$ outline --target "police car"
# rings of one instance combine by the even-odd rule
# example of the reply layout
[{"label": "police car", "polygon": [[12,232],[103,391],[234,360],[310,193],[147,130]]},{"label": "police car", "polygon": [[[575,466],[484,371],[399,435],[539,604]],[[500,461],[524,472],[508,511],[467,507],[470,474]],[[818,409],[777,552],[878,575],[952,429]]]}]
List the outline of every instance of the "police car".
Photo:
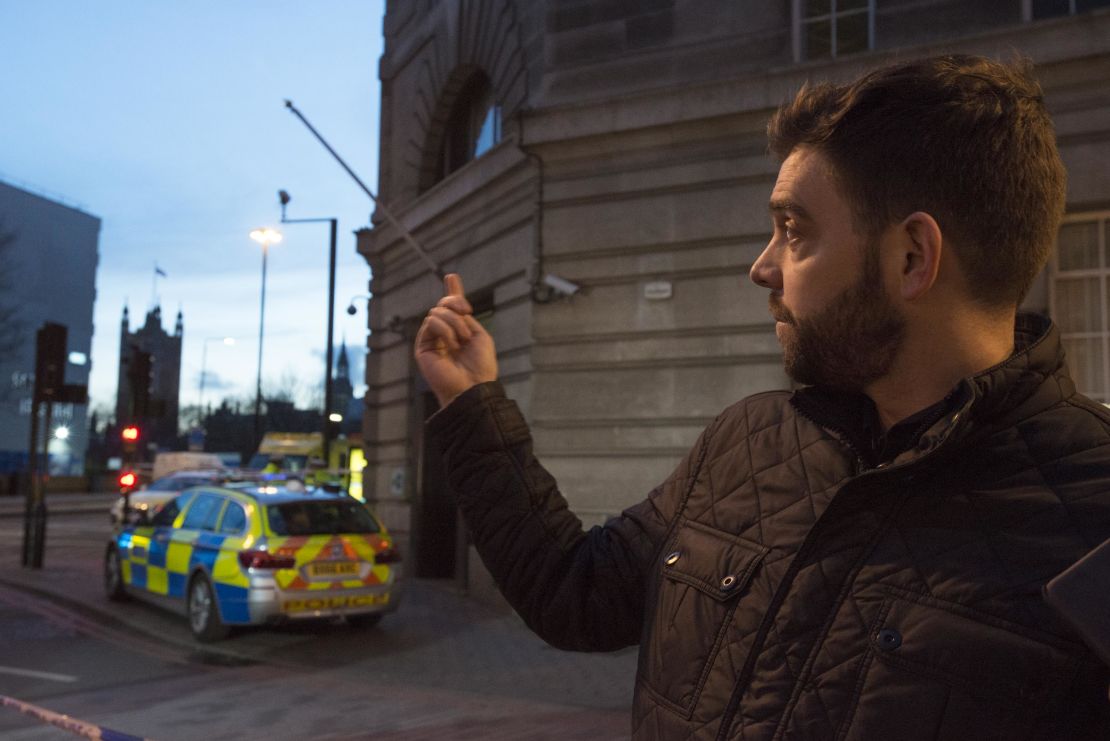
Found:
[{"label": "police car", "polygon": [[144,513],[151,514],[165,503],[187,489],[200,485],[219,485],[230,477],[227,469],[217,470],[187,470],[175,472],[153,481],[137,490],[129,492],[126,501],[122,495],[113,503],[109,511],[109,518],[112,525],[118,525],[125,520],[125,507],[128,511],[127,515],[133,519],[140,519]]},{"label": "police car", "polygon": [[343,616],[353,625],[374,626],[383,615],[396,609],[401,595],[401,559],[389,534],[361,502],[342,494],[266,482],[219,487],[205,486],[190,489],[163,505],[153,516],[140,515],[138,523],[121,525],[108,544],[103,565],[107,597],[117,601],[132,595],[185,614],[194,637],[205,643],[226,637],[231,627],[319,617]]}]

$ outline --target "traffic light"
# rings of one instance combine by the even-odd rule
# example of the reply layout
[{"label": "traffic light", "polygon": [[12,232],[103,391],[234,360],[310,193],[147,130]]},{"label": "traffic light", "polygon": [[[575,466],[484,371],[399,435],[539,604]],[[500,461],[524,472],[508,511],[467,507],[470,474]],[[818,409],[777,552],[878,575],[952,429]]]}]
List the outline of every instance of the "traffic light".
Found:
[{"label": "traffic light", "polygon": [[64,382],[66,356],[67,329],[64,325],[47,322],[39,329],[36,336],[36,346],[34,396],[38,401],[52,400],[61,392]]},{"label": "traffic light", "polygon": [[121,438],[124,450],[127,452],[133,452],[136,448],[138,442],[141,436],[139,427],[135,425],[130,425],[125,427],[121,431]]},{"label": "traffic light", "polygon": [[125,471],[119,476],[118,483],[121,490],[127,492],[134,488],[138,480],[136,473],[132,471]]}]

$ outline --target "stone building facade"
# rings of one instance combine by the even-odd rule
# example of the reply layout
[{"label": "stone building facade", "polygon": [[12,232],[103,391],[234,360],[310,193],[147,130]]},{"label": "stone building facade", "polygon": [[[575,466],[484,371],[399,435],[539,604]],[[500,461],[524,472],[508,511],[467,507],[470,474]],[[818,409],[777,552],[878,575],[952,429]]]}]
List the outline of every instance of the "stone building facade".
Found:
[{"label": "stone building facade", "polygon": [[[1110,284],[1110,12],[1100,0],[990,0],[827,0],[823,3],[750,0],[406,0],[387,3],[382,78],[380,196],[440,268],[463,274],[469,296],[497,342],[502,380],[532,424],[538,453],[583,521],[597,523],[639,499],[664,478],[706,424],[729,403],[759,390],[788,387],[763,290],[748,282],[747,272],[771,234],[766,205],[778,165],[766,152],[764,127],[772,110],[807,80],[847,80],[878,64],[946,52],[1029,56],[1035,63],[1053,113],[1069,178],[1068,222],[1061,233],[1061,253],[1037,283],[1027,306],[1053,315],[1063,327],[1081,385],[1087,393],[1110,402]],[[417,573],[476,579],[435,452],[425,445],[422,423],[437,407],[410,359],[413,334],[423,314],[442,294],[439,279],[379,212],[372,228],[359,233],[359,249],[373,270],[365,421],[368,490],[389,523],[410,530]]]}]

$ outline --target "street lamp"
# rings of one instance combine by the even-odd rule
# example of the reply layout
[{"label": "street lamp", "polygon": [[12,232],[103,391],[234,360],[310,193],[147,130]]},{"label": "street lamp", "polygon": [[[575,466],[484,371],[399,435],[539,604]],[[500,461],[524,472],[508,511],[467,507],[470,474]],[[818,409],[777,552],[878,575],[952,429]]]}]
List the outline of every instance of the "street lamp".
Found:
[{"label": "street lamp", "polygon": [[251,231],[249,235],[251,239],[262,245],[262,263],[259,336],[258,349],[258,362],[256,382],[256,397],[254,411],[254,436],[256,446],[261,440],[260,430],[261,416],[261,378],[263,350],[263,337],[267,258],[269,245],[280,243],[283,235],[278,231],[270,228],[260,228]]},{"label": "street lamp", "polygon": [[202,415],[204,414],[203,398],[206,381],[206,363],[207,347],[209,342],[219,340],[225,345],[230,346],[235,345],[235,339],[231,337],[206,337],[203,342],[202,355],[202,364],[200,376],[198,396],[198,406]]},{"label": "street lamp", "polygon": [[286,190],[279,190],[278,194],[281,207],[281,224],[302,223],[319,223],[328,222],[330,226],[329,257],[329,281],[328,286],[325,379],[325,395],[322,422],[323,443],[322,452],[325,465],[330,466],[330,427],[328,423],[328,416],[331,411],[333,395],[332,367],[333,363],[334,305],[336,264],[337,218],[310,218],[286,219],[286,207],[292,198]]}]

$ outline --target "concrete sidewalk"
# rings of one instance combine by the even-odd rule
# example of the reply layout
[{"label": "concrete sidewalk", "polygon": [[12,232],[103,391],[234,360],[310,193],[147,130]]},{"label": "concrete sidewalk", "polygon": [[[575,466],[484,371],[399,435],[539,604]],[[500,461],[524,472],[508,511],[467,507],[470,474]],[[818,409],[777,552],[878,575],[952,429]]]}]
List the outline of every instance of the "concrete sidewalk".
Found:
[{"label": "concrete sidewalk", "polygon": [[[98,512],[103,512],[107,522],[109,508],[119,497],[119,493],[111,492],[47,492],[45,498],[48,515],[59,514],[76,514]],[[25,500],[23,496],[9,496],[0,497],[0,518],[24,517]]]}]

